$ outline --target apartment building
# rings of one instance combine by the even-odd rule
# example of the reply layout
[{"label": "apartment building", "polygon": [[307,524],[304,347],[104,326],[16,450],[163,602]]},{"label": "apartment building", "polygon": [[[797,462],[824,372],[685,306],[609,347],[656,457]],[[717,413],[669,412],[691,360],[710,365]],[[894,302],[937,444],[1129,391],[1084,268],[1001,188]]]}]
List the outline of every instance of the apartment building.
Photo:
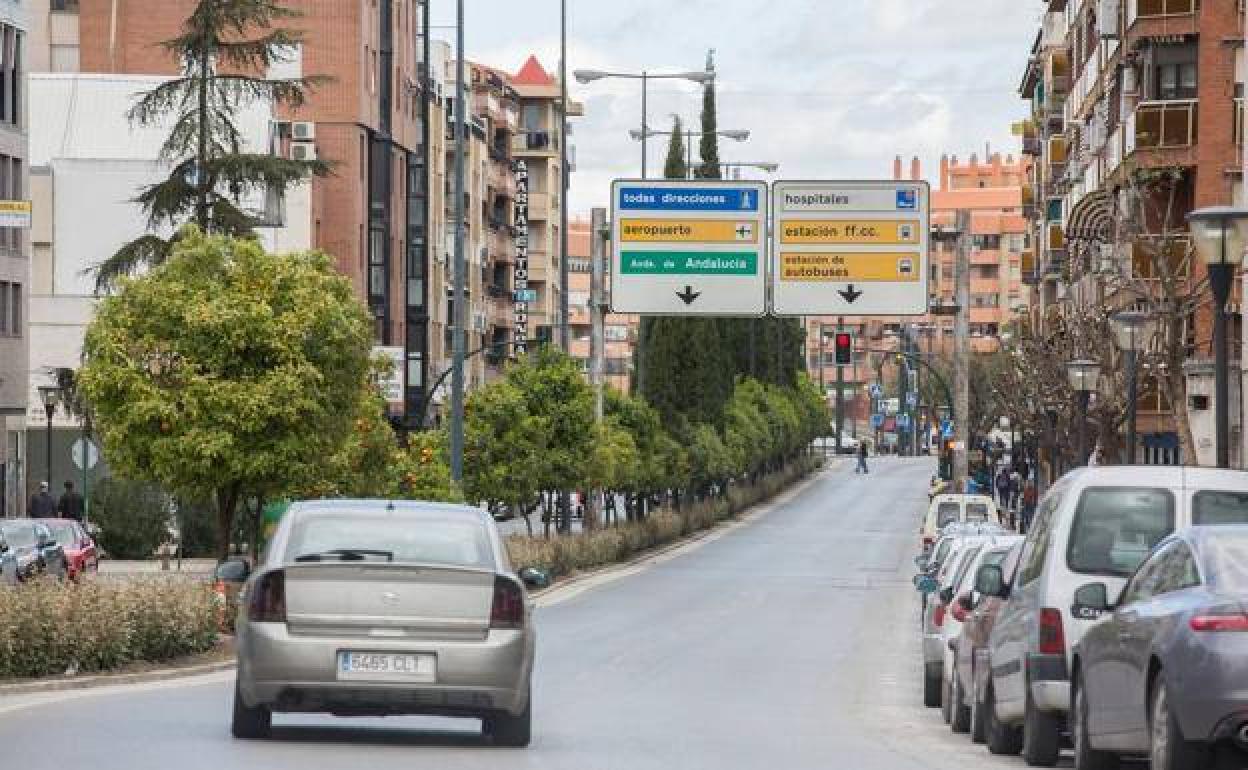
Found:
[{"label": "apartment building", "polygon": [[23,84],[26,68],[26,39],[30,10],[24,0],[0,0],[0,201],[6,202],[4,223],[0,225],[0,428],[0,516],[18,515],[25,509],[21,481],[27,453],[24,437],[25,416],[27,409],[27,367],[30,264],[28,208],[23,213],[28,197],[28,130],[27,101]]},{"label": "apartment building", "polygon": [[[931,224],[953,226],[959,210],[971,213],[971,302],[968,310],[972,352],[989,353],[1000,349],[999,337],[1009,322],[1026,309],[1028,301],[1022,280],[1028,257],[1027,223],[1022,214],[1023,185],[1030,161],[989,152],[982,162],[975,153],[964,163],[955,156],[943,155],[931,198]],[[863,385],[878,380],[891,383],[896,377],[896,359],[885,354],[904,345],[926,354],[951,354],[954,349],[954,317],[947,315],[931,314],[919,317],[813,317],[806,320],[810,372],[825,385],[830,404],[835,404],[834,331],[839,328],[855,335],[854,365],[845,368],[845,430],[853,431],[855,423],[869,419],[870,405]],[[929,293],[932,306],[955,304],[955,243],[933,239],[929,267]],[[893,179],[923,179],[920,160],[913,158],[904,177],[902,159],[898,156],[893,163]]]},{"label": "apartment building", "polygon": [[[591,226],[589,220],[577,219],[569,222],[569,289],[570,353],[588,373],[591,344],[592,318],[590,305],[591,293]],[[605,383],[623,393],[629,393],[633,364],[633,353],[639,326],[639,316],[622,314],[608,313],[604,321],[604,363]],[[604,275],[604,285],[609,282],[609,270]]]},{"label": "apartment building", "polygon": [[[1034,297],[1033,322],[1042,328],[1073,305],[1098,303],[1113,311],[1142,302],[1139,293],[1116,289],[1126,280],[1140,286],[1154,280],[1154,257],[1159,251],[1193,287],[1203,281],[1205,269],[1192,255],[1183,234],[1186,214],[1195,208],[1244,202],[1242,169],[1244,61],[1242,3],[1189,0],[1049,0],[1023,75],[1019,93],[1031,103],[1031,117],[1023,123],[1024,151],[1034,158],[1026,208],[1037,249],[1038,269],[1029,279]],[[1187,319],[1186,332],[1186,403],[1169,405],[1146,371],[1141,373],[1140,421],[1141,445],[1137,462],[1213,464],[1212,310],[1209,302]],[[1198,458],[1180,456],[1172,409],[1187,408]],[[1173,191],[1162,194],[1140,185],[1141,174],[1164,171],[1177,178]],[[1232,463],[1238,465],[1240,430],[1236,376],[1232,378]],[[1231,336],[1238,349],[1241,329],[1237,290],[1231,301]],[[1141,199],[1150,213],[1142,218],[1132,215]]]}]

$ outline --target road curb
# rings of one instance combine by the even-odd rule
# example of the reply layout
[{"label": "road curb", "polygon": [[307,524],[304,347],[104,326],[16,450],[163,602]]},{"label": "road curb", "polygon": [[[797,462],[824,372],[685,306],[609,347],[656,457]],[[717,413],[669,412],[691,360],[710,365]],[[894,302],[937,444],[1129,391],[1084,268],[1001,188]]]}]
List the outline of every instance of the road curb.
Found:
[{"label": "road curb", "polygon": [[235,667],[234,659],[215,662],[182,667],[167,668],[141,672],[112,674],[105,674],[0,685],[0,697],[18,695],[88,689],[111,686],[149,683],[176,679],[224,671]]}]

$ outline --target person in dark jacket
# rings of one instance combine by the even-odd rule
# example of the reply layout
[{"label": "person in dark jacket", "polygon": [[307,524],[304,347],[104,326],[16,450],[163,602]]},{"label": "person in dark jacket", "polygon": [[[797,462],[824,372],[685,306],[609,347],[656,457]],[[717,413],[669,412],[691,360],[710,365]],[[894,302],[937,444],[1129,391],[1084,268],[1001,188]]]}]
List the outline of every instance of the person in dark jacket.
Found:
[{"label": "person in dark jacket", "polygon": [[858,458],[858,463],[854,473],[862,473],[864,474],[869,473],[866,460],[868,455],[868,449],[865,441],[860,441],[857,454]]},{"label": "person in dark jacket", "polygon": [[49,492],[49,486],[46,481],[39,484],[39,490],[31,497],[28,509],[28,517],[33,518],[52,518],[56,516],[56,502]]},{"label": "person in dark jacket", "polygon": [[73,482],[67,480],[64,484],[64,491],[57,504],[57,512],[62,518],[71,519],[81,522],[83,520],[84,502],[83,497],[74,490]]}]

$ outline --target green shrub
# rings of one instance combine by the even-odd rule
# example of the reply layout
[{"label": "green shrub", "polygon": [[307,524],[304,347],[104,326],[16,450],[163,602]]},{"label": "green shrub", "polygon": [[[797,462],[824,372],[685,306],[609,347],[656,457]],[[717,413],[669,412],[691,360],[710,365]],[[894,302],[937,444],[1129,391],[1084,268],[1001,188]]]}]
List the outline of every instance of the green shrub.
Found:
[{"label": "green shrub", "polygon": [[110,478],[102,481],[92,489],[91,511],[93,520],[101,529],[97,541],[112,559],[139,559],[151,557],[153,550],[167,538],[170,515],[170,502],[168,496],[155,484]]},{"label": "green shrub", "polygon": [[0,590],[0,678],[33,677],[59,675],[74,668],[82,672],[104,671],[133,661],[160,661],[210,650],[216,642],[217,611],[210,588],[201,582],[170,580],[139,580],[110,583],[93,581],[77,585],[43,581]]}]

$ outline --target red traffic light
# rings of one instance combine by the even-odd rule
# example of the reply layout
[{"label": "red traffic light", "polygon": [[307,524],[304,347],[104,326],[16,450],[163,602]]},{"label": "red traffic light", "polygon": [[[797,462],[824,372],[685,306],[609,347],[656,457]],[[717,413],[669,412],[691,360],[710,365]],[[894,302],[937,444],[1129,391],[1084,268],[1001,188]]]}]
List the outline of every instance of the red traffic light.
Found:
[{"label": "red traffic light", "polygon": [[839,366],[848,365],[852,363],[853,344],[853,338],[851,334],[843,332],[839,332],[835,334],[835,364]]}]

